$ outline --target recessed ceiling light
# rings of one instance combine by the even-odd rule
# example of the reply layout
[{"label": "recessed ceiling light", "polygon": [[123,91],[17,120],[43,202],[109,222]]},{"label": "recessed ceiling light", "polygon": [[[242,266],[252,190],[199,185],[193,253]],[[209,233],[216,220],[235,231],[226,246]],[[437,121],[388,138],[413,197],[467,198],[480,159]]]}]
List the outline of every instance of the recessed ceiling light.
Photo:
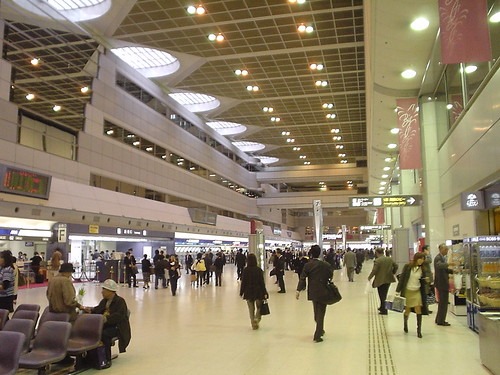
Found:
[{"label": "recessed ceiling light", "polygon": [[477,70],[477,66],[475,65],[469,65],[465,67],[465,73],[470,74],[476,71]]},{"label": "recessed ceiling light", "polygon": [[39,64],[40,60],[41,59],[35,58],[34,58],[30,61],[32,65],[37,66]]},{"label": "recessed ceiling light", "polygon": [[383,169],[384,171],[388,171],[392,168],[388,167],[384,167]]},{"label": "recessed ceiling light", "polygon": [[150,146],[146,148],[147,153],[148,152],[152,152],[153,151],[153,147]]},{"label": "recessed ceiling light", "polygon": [[330,133],[331,132],[332,133],[336,133],[336,134],[340,132],[340,129],[337,128],[331,129]]},{"label": "recessed ceiling light", "polygon": [[299,151],[302,149],[299,147],[293,147],[293,150],[295,151]]},{"label": "recessed ceiling light", "polygon": [[380,185],[385,185],[388,183],[386,181],[382,181],[381,180]]},{"label": "recessed ceiling light", "polygon": [[389,177],[389,175],[388,174],[384,174],[380,177],[384,178],[384,179]]},{"label": "recessed ceiling light", "polygon": [[344,159],[340,161],[340,163],[345,164],[347,163],[347,160]]},{"label": "recessed ceiling light", "polygon": [[300,154],[299,159],[305,159],[308,157],[305,155],[301,155]]},{"label": "recessed ceiling light", "polygon": [[289,3],[296,4],[294,3],[300,4],[304,4],[306,0],[288,0]]},{"label": "recessed ceiling light", "polygon": [[86,93],[89,91],[89,87],[88,86],[84,86],[86,87],[83,87],[80,89],[81,93],[85,94]]},{"label": "recessed ceiling light", "polygon": [[346,154],[344,153],[339,153],[338,156],[339,157],[341,158],[346,156]]},{"label": "recessed ceiling light", "polygon": [[407,69],[401,73],[401,76],[406,79],[410,79],[415,77],[417,72],[412,69]]},{"label": "recessed ceiling light", "polygon": [[295,141],[295,139],[291,138],[289,138],[285,141],[288,143],[294,143]]},{"label": "recessed ceiling light", "polygon": [[281,121],[280,117],[271,117],[271,121],[274,122],[279,122]]},{"label": "recessed ceiling light", "polygon": [[273,107],[264,107],[262,108],[263,112],[267,112],[272,113],[274,111]]},{"label": "recessed ceiling light", "polygon": [[208,35],[208,39],[211,41],[215,41],[220,42],[224,41],[225,37],[220,33],[216,34],[218,35],[212,33]]},{"label": "recessed ceiling light", "polygon": [[240,70],[242,69],[237,69],[233,72],[237,75],[247,76],[248,75],[248,71],[246,69]]},{"label": "recessed ceiling light", "polygon": [[288,131],[282,131],[281,134],[282,136],[286,136],[290,135],[290,132]]},{"label": "recessed ceiling light", "polygon": [[250,85],[246,87],[247,91],[252,91],[254,92],[259,91],[259,87],[258,86],[254,86]]},{"label": "recessed ceiling light", "polygon": [[297,28],[297,30],[301,33],[311,33],[315,30],[314,29],[311,25],[306,25],[303,23],[301,23]]},{"label": "recessed ceiling light", "polygon": [[332,138],[334,141],[338,141],[342,140],[342,137],[341,136],[335,136]]},{"label": "recessed ceiling light", "polygon": [[398,134],[399,132],[399,128],[393,128],[389,131],[393,134]]},{"label": "recessed ceiling light", "polygon": [[326,118],[331,119],[335,119],[337,117],[336,114],[328,114],[327,113]]},{"label": "recessed ceiling light", "polygon": [[384,161],[387,162],[391,162],[392,160],[392,158],[388,157],[389,158],[385,158]]},{"label": "recessed ceiling light", "polygon": [[418,31],[424,30],[428,28],[429,24],[429,22],[426,18],[422,17],[419,17],[412,22],[410,26],[413,30]]},{"label": "recessed ceiling light", "polygon": [[390,145],[389,143],[387,147],[390,149],[394,149],[397,148],[397,144],[391,143]]},{"label": "recessed ceiling light", "polygon": [[312,163],[308,161],[306,161],[305,160],[304,165],[309,165]]},{"label": "recessed ceiling light", "polygon": [[336,145],[336,149],[343,149],[344,147],[344,145]]},{"label": "recessed ceiling light", "polygon": [[322,87],[326,87],[328,84],[328,82],[326,81],[319,80],[315,82],[315,85],[319,87],[321,86]]},{"label": "recessed ceiling light", "polygon": [[453,104],[450,104],[450,103],[446,105],[446,108],[449,110],[453,108]]},{"label": "recessed ceiling light", "polygon": [[114,134],[114,130],[110,129],[111,130],[107,130],[106,133],[108,135],[110,135]]},{"label": "recessed ceiling light", "polygon": [[139,146],[140,145],[140,141],[134,141],[133,144],[135,146]]},{"label": "recessed ceiling light", "polygon": [[54,105],[52,109],[53,109],[53,111],[57,112],[61,110],[61,106],[58,105]]},{"label": "recessed ceiling light", "polygon": [[334,106],[334,104],[332,103],[323,103],[322,108],[327,109],[332,109]]},{"label": "recessed ceiling light", "polygon": [[324,67],[324,65],[323,64],[311,63],[309,66],[310,69],[313,70],[317,70],[319,71],[323,69]]},{"label": "recessed ceiling light", "polygon": [[498,12],[497,12],[491,15],[489,19],[491,23],[496,23],[500,22],[500,11]]},{"label": "recessed ceiling light", "polygon": [[25,96],[27,100],[31,101],[32,100],[35,98],[35,95],[31,93],[30,93]]}]

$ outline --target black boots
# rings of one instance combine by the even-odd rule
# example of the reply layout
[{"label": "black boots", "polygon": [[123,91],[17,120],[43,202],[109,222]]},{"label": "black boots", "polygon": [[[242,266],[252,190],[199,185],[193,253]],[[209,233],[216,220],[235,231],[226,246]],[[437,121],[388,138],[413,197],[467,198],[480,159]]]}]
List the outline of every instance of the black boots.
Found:
[{"label": "black boots", "polygon": [[[418,338],[422,338],[423,337],[421,331],[422,320],[422,316],[421,314],[417,314],[417,336]],[[403,315],[404,319],[404,332],[407,333],[408,333],[408,322],[409,316],[405,315]]]},{"label": "black boots", "polygon": [[422,316],[421,314],[417,314],[417,334],[418,338],[422,338],[421,328],[422,322]]}]

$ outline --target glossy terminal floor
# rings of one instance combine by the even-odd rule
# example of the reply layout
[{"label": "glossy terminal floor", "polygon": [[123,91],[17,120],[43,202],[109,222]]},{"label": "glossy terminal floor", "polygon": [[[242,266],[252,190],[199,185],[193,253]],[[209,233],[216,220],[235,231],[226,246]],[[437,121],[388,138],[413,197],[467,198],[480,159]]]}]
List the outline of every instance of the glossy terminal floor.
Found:
[{"label": "glossy terminal floor", "polygon": [[[377,314],[377,293],[365,293],[367,275],[373,266],[371,261],[365,263],[361,275],[356,275],[354,284],[347,282],[345,271],[335,271],[334,278],[344,298],[339,304],[328,307],[325,323],[326,334],[322,343],[313,343],[314,324],[311,304],[304,291],[299,302],[295,298],[297,275],[287,270],[286,278],[287,294],[277,294],[277,287],[271,279],[267,280],[271,315],[263,317],[259,330],[251,330],[246,304],[238,295],[239,284],[236,280],[234,265],[225,266],[222,288],[211,285],[200,288],[191,288],[188,275],[183,275],[177,297],[173,297],[168,289],[149,289],[121,287],[118,294],[126,299],[131,312],[132,340],[127,351],[114,360],[111,368],[106,370],[89,370],[84,374],[139,374],[212,375],[274,375],[289,374],[312,375],[329,373],[334,374],[404,375],[463,374],[479,375],[490,374],[480,363],[478,335],[467,328],[466,318],[447,313],[451,327],[441,327],[434,324],[435,313],[423,319],[423,339],[416,338],[415,315],[410,316],[410,332],[406,335],[402,330],[402,314],[390,312],[384,317]],[[47,304],[44,287],[20,291],[18,303],[38,303],[44,308]],[[84,305],[96,305],[100,299],[100,286],[95,283],[75,284],[77,289],[83,285],[87,292],[84,298]],[[31,370],[20,370],[19,374],[37,374]]]}]

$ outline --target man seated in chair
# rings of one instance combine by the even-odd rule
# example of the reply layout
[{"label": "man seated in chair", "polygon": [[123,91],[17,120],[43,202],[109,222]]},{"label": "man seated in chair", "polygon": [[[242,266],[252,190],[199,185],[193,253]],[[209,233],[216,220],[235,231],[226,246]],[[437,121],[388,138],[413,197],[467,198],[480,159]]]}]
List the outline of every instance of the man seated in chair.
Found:
[{"label": "man seated in chair", "polygon": [[102,314],[104,317],[104,324],[101,339],[105,347],[107,363],[111,366],[111,346],[113,338],[118,337],[118,345],[120,353],[125,352],[128,345],[131,339],[131,330],[129,322],[129,315],[127,305],[124,299],[117,295],[118,284],[111,279],[106,279],[102,286],[102,294],[103,298],[97,307],[91,308],[86,308],[86,311],[95,314]]}]

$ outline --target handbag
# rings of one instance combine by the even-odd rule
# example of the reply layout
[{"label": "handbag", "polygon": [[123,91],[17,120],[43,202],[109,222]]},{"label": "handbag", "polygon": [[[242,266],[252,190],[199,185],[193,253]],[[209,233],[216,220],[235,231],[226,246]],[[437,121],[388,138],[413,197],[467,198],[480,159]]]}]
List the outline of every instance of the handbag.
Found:
[{"label": "handbag", "polygon": [[334,304],[338,302],[342,299],[342,297],[336,285],[330,280],[329,280],[326,286],[327,291],[326,304],[330,305]]},{"label": "handbag", "polygon": [[270,313],[269,305],[267,301],[268,300],[263,300],[261,305],[260,308],[260,314],[263,315],[269,315]]}]

